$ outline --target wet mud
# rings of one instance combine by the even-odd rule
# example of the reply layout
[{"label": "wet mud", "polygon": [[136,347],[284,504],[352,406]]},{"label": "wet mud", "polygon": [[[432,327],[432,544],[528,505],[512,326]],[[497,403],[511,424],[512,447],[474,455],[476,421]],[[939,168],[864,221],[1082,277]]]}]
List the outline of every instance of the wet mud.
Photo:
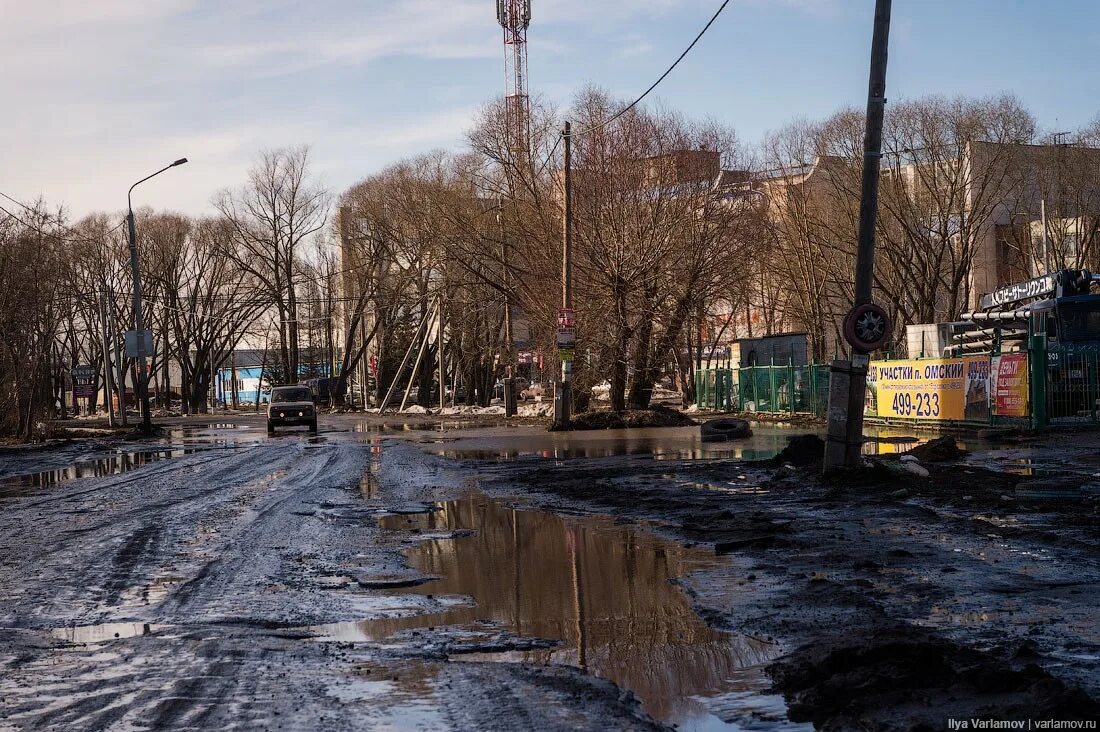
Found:
[{"label": "wet mud", "polygon": [[[958,462],[926,463],[927,479],[897,473],[898,458],[841,481],[825,482],[787,446],[788,431],[758,429],[761,442],[717,446],[741,453],[708,454],[691,428],[642,434],[588,433],[583,438],[514,428],[377,429],[351,416],[324,424],[318,438],[292,432],[269,441],[255,424],[227,422],[182,431],[142,450],[183,452],[99,474],[70,474],[0,501],[0,728],[21,729],[585,729],[942,729],[948,717],[1095,718],[1100,679],[1097,500],[1085,491],[1074,505],[1017,498],[1026,470],[1058,470],[1084,482],[1100,471],[1094,440],[1086,435],[1057,445],[1011,444],[994,454],[973,449]],[[0,460],[0,478],[24,479],[111,453],[118,445],[106,441]],[[901,439],[876,443],[881,453],[911,448]]]},{"label": "wet mud", "polygon": [[776,686],[788,699],[791,719],[830,729],[944,727],[948,718],[989,715],[1017,718],[1096,719],[1100,674],[1100,620],[1090,611],[1100,592],[1096,499],[1072,507],[1017,501],[1014,491],[1024,476],[994,469],[999,459],[983,454],[967,456],[968,463],[927,463],[928,478],[899,474],[888,460],[871,469],[826,483],[797,447],[777,459],[752,463],[725,461],[654,463],[643,459],[552,462],[524,458],[484,469],[482,483],[490,493],[525,490],[559,511],[586,509],[625,519],[650,521],[672,537],[703,544],[750,564],[750,570],[726,578],[723,588],[689,579],[686,584],[700,613],[713,625],[737,633],[776,638],[792,650],[768,668]]}]

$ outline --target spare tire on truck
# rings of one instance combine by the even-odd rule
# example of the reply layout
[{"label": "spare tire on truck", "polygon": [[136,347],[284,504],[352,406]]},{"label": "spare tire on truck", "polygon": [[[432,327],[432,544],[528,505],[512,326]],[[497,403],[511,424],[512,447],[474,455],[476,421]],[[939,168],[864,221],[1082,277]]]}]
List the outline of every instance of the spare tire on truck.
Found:
[{"label": "spare tire on truck", "polygon": [[752,433],[747,421],[734,418],[719,418],[705,421],[700,428],[703,442],[724,441],[749,437]]}]

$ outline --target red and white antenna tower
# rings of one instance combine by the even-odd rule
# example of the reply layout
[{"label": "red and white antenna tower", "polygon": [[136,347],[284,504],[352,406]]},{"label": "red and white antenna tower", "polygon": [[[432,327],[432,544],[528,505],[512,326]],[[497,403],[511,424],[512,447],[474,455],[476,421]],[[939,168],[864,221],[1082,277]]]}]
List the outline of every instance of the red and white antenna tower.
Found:
[{"label": "red and white antenna tower", "polygon": [[509,131],[510,143],[515,151],[529,154],[530,123],[530,105],[527,86],[527,31],[531,18],[531,0],[496,0],[498,21],[502,27],[505,47],[506,104],[506,121]]}]

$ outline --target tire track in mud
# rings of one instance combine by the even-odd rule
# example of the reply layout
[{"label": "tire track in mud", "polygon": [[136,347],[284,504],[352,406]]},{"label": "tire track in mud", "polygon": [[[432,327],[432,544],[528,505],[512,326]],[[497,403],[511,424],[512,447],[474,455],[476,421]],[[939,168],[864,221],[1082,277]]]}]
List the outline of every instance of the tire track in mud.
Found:
[{"label": "tire track in mud", "polygon": [[[89,643],[47,636],[42,631],[0,629],[0,723],[38,729],[201,728],[354,730],[406,719],[408,699],[396,700],[389,694],[425,656],[442,670],[414,685],[414,706],[430,709],[431,729],[658,729],[628,693],[574,669],[445,661],[414,641],[351,644],[317,640],[284,627],[360,619],[370,612],[355,603],[383,594],[353,589],[328,590],[318,579],[350,571],[376,574],[408,569],[399,551],[401,537],[386,537],[368,516],[383,506],[438,500],[460,492],[471,471],[453,471],[442,461],[423,462],[418,448],[401,444],[383,457],[379,503],[362,501],[357,484],[369,465],[370,453],[359,444],[335,441],[315,446],[283,440],[214,459],[188,456],[143,475],[76,486],[69,507],[97,511],[89,514],[48,514],[45,506],[5,505],[0,531],[39,521],[41,530],[21,529],[19,562],[0,567],[0,627],[8,613],[22,625],[37,627],[139,619],[135,636]],[[144,608],[124,604],[128,590],[168,568],[181,576],[163,598]],[[12,583],[35,590],[6,605],[7,586]],[[38,576],[29,568],[39,556]],[[98,572],[104,579],[86,587]]]},{"label": "tire track in mud", "polygon": [[[149,471],[139,469],[123,478],[99,478],[94,488],[67,492],[82,511],[64,520],[35,520],[50,516],[37,500],[27,508],[11,501],[0,516],[0,553],[11,558],[12,568],[39,563],[38,576],[0,583],[0,625],[52,626],[99,622],[117,604],[123,591],[165,573],[187,576],[187,565],[205,561],[195,554],[217,552],[256,503],[270,502],[267,479],[298,461],[314,462],[308,450],[287,450],[285,445],[271,445],[210,459],[202,453],[173,460],[172,464]],[[296,485],[273,489],[294,492]]]},{"label": "tire track in mud", "polygon": [[[333,596],[312,586],[309,593],[284,593],[273,603],[263,602],[263,583],[286,572],[286,565],[342,541],[332,530],[338,522],[304,508],[345,504],[367,466],[368,455],[356,446],[290,447],[284,442],[216,461],[183,460],[144,483],[138,474],[124,479],[129,488],[112,497],[126,508],[71,533],[63,524],[42,532],[24,531],[19,538],[30,554],[43,556],[44,571],[35,577],[23,570],[20,582],[41,584],[44,575],[53,581],[38,594],[22,598],[10,611],[20,625],[46,626],[133,618],[135,608],[102,607],[101,599],[114,606],[125,589],[154,575],[188,538],[200,542],[186,577],[159,603],[135,611],[152,622],[140,636],[88,647],[45,640],[37,633],[0,628],[0,729],[9,717],[45,729],[106,729],[122,723],[154,728],[206,728],[224,725],[271,725],[273,700],[286,696],[286,673],[273,674],[267,646],[274,609],[283,604],[287,622],[304,623]],[[330,650],[320,644],[274,640],[278,650],[306,656],[321,669],[329,665]],[[21,511],[16,504],[0,521],[0,526],[14,526],[42,508]],[[99,480],[94,489],[79,489],[83,507],[98,499],[90,496],[113,489],[112,480]],[[294,692],[309,688],[323,701],[323,689],[315,682],[297,678]],[[105,576],[96,587],[84,587],[81,579],[95,572]],[[32,542],[64,550],[42,555]],[[12,634],[24,638],[8,656]],[[292,714],[284,707],[273,712],[284,720]],[[7,571],[0,567],[0,584],[6,585]],[[300,707],[317,706],[299,698]],[[344,728],[354,728],[349,715]],[[297,727],[315,728],[309,721]]]},{"label": "tire track in mud", "polygon": [[224,550],[207,564],[189,581],[180,586],[160,607],[161,617],[179,621],[192,614],[208,612],[228,597],[249,595],[246,589],[233,587],[244,582],[254,586],[257,575],[278,576],[284,553],[273,549],[286,547],[285,537],[294,534],[292,524],[302,525],[301,515],[290,510],[291,504],[300,505],[320,492],[338,487],[321,479],[326,469],[331,469],[338,456],[335,451],[328,452],[306,472],[298,466],[279,480],[280,488],[290,491],[256,510],[255,515],[238,527],[238,531],[223,542]]}]

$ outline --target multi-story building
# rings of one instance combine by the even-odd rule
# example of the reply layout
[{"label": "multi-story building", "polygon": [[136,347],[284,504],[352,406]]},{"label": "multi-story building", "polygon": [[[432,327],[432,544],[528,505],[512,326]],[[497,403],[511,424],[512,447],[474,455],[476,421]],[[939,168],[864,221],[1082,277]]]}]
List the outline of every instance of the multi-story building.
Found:
[{"label": "multi-story building", "polygon": [[[1100,149],[1071,145],[1035,145],[974,142],[956,156],[910,151],[903,157],[884,155],[880,190],[877,271],[900,298],[906,286],[936,291],[934,319],[953,319],[962,309],[977,308],[982,293],[1055,269],[1100,267]],[[829,156],[746,180],[736,173],[721,185],[734,200],[764,199],[781,260],[764,266],[755,281],[759,288],[747,313],[737,319],[738,336],[807,329],[823,342],[815,344],[818,354],[830,353],[840,332],[837,326],[849,303],[861,180],[857,160]],[[799,303],[800,298],[826,303],[816,324],[803,322],[812,302]],[[791,270],[801,271],[801,282],[790,278]]]}]

